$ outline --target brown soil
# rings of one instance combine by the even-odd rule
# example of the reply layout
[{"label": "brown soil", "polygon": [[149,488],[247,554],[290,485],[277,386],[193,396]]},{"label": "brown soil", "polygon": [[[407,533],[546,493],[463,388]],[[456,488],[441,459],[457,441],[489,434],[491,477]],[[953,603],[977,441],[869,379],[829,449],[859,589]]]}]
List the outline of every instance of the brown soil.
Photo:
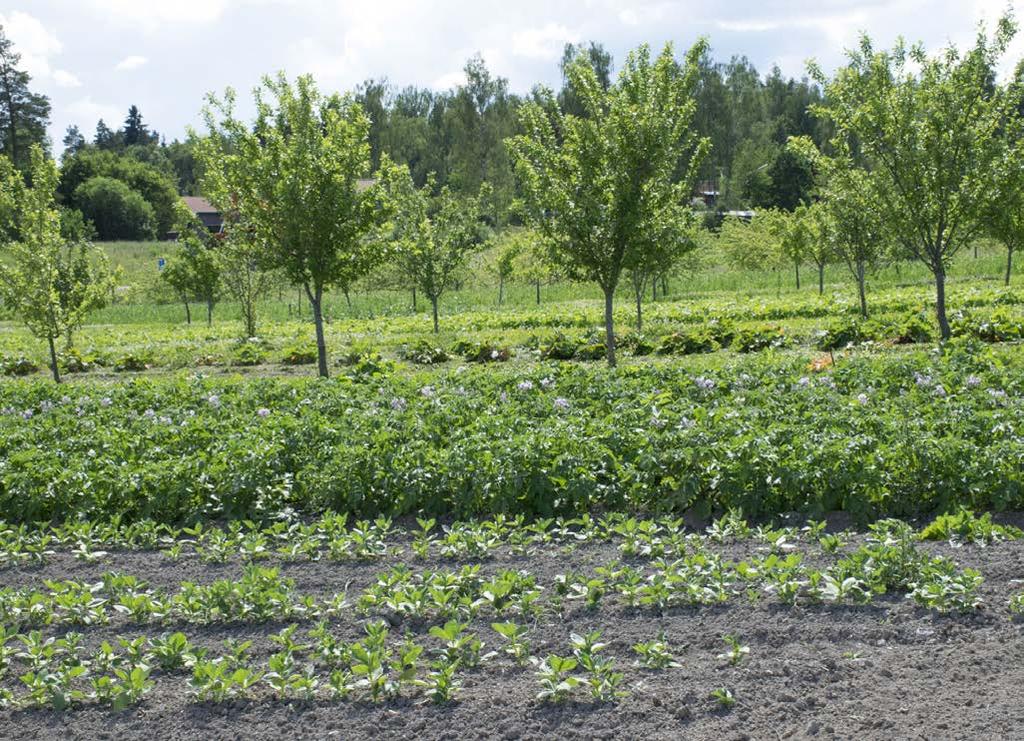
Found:
[{"label": "brown soil", "polygon": [[[455,703],[437,707],[412,696],[377,705],[361,700],[279,701],[262,685],[249,700],[217,704],[196,702],[188,693],[188,673],[153,674],[157,686],[137,707],[118,714],[90,702],[61,713],[48,710],[0,710],[0,738],[278,739],[283,738],[594,738],[697,739],[856,738],[861,739],[1024,738],[1024,624],[1011,620],[1006,605],[1010,595],[1024,591],[1024,541],[986,546],[931,544],[921,546],[982,572],[984,609],[968,615],[943,615],[916,607],[901,595],[883,596],[868,606],[786,607],[769,598],[753,602],[738,596],[721,606],[672,610],[663,615],[624,608],[611,595],[592,613],[572,602],[564,615],[548,611],[530,631],[533,655],[569,654],[569,633],[599,629],[625,675],[629,696],[615,704],[592,704],[582,692],[575,701],[559,706],[538,703],[535,671],[496,657],[463,675],[464,687]],[[172,590],[185,580],[205,582],[240,574],[242,564],[209,565],[187,556],[176,562],[154,552],[121,552],[89,565],[60,553],[39,569],[0,570],[0,585],[41,585],[45,578],[93,579],[110,570],[133,574]],[[416,569],[456,568],[453,561],[415,561],[407,551],[400,556],[365,564],[263,562],[280,566],[303,594],[328,595],[347,590],[352,598],[390,564],[404,561]],[[276,649],[267,638],[284,624],[137,626],[114,617],[110,625],[81,629],[90,644],[119,635],[155,635],[176,628],[215,653],[224,637],[253,639],[253,661],[262,663]],[[556,545],[525,558],[503,551],[483,564],[483,570],[527,569],[549,593],[554,575],[570,570],[585,573],[620,556],[613,543],[581,544],[569,552]],[[632,644],[655,638],[663,630],[682,667],[657,671],[634,667]],[[737,635],[751,650],[747,659],[735,668],[718,659],[724,634]],[[366,617],[354,611],[334,621],[335,632],[351,640],[359,636]],[[760,544],[747,541],[718,547],[728,559],[748,556]],[[492,649],[501,642],[488,626],[493,617],[482,616],[472,627]],[[434,646],[426,624],[402,623],[392,633],[410,630],[418,641]],[[720,709],[709,693],[727,687],[738,701],[731,710]]]}]

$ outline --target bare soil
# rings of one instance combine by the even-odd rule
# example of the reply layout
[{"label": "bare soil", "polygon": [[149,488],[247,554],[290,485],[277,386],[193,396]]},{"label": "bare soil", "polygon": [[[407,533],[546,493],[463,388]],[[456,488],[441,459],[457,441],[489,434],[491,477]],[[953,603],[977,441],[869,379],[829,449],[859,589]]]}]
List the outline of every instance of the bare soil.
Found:
[{"label": "bare soil", "polygon": [[[669,610],[664,614],[625,608],[610,594],[594,612],[573,603],[561,614],[548,610],[532,627],[530,638],[533,655],[569,654],[569,633],[599,629],[625,675],[629,696],[614,704],[592,704],[584,693],[565,705],[540,704],[534,671],[497,656],[463,675],[464,686],[456,702],[438,707],[411,696],[380,704],[359,700],[280,701],[261,685],[250,699],[219,704],[198,702],[189,694],[188,672],[152,673],[157,685],[138,707],[117,713],[91,702],[65,710],[0,710],[0,738],[122,739],[483,738],[777,739],[802,738],[909,739],[1024,738],[1024,625],[1009,618],[1007,599],[1024,588],[1024,541],[979,545],[926,544],[921,547],[982,572],[984,608],[971,614],[942,614],[919,608],[900,595],[885,595],[867,606],[784,606],[769,598],[753,602],[739,596],[720,606]],[[61,553],[37,569],[0,569],[0,585],[42,585],[42,579],[94,579],[111,570],[132,574],[173,591],[183,581],[208,582],[241,574],[242,562],[211,566],[190,555],[175,561],[155,552],[113,552],[99,563],[84,563]],[[391,565],[403,562],[416,569],[453,569],[463,564],[447,560],[418,561],[408,551],[372,563],[267,562],[295,580],[299,593],[326,596],[347,590],[352,599]],[[107,626],[79,628],[91,645],[117,636],[153,635],[180,629],[193,641],[216,652],[225,637],[253,639],[253,663],[263,663],[276,648],[267,638],[287,623],[139,626],[115,618]],[[582,543],[571,550],[556,544],[522,557],[503,550],[481,564],[485,573],[505,568],[529,570],[549,594],[554,576],[570,570],[585,573],[622,556],[612,543]],[[682,667],[657,671],[634,667],[633,643],[654,639],[663,631]],[[751,650],[746,660],[734,667],[719,659],[724,633],[738,636]],[[360,636],[367,617],[354,610],[332,621],[335,632],[351,641]],[[735,561],[750,556],[761,544],[747,541],[713,547]],[[408,631],[420,642],[433,646],[429,624],[398,622],[392,634]],[[481,616],[472,628],[493,649],[501,642],[489,627],[492,616]],[[709,693],[727,687],[738,701],[731,709],[721,709]],[[810,561],[823,561],[830,557],[807,551]]]}]

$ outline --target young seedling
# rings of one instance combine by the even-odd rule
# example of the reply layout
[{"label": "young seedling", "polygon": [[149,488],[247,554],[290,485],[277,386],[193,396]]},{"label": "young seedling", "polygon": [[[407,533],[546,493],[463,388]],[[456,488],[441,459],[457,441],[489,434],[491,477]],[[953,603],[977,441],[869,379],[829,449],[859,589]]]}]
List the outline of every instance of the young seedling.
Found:
[{"label": "young seedling", "polygon": [[432,663],[430,671],[425,678],[415,680],[415,684],[424,688],[426,698],[436,704],[444,704],[452,701],[457,693],[461,688],[461,681],[457,678],[456,673],[458,662],[449,662],[443,658]]},{"label": "young seedling", "polygon": [[528,629],[524,626],[509,622],[505,623],[495,623],[491,624],[492,629],[501,635],[507,642],[503,650],[508,655],[513,658],[518,665],[524,665],[529,659],[529,643],[526,637]]},{"label": "young seedling", "polygon": [[634,644],[633,649],[639,656],[637,663],[647,668],[660,670],[662,669],[679,667],[680,665],[674,658],[663,631],[656,640]]},{"label": "young seedling", "polygon": [[537,699],[543,702],[551,702],[560,703],[566,701],[574,690],[580,683],[580,679],[571,674],[579,664],[575,658],[550,655],[543,661],[539,663],[537,675],[542,690],[537,694]]},{"label": "young seedling", "polygon": [[730,709],[735,705],[736,700],[732,692],[726,688],[719,688],[711,691],[711,697],[716,700],[719,705],[722,709]]},{"label": "young seedling", "polygon": [[750,651],[749,646],[742,645],[736,637],[732,635],[724,635],[723,640],[729,647],[727,651],[718,655],[718,658],[727,660],[732,665],[738,665]]}]

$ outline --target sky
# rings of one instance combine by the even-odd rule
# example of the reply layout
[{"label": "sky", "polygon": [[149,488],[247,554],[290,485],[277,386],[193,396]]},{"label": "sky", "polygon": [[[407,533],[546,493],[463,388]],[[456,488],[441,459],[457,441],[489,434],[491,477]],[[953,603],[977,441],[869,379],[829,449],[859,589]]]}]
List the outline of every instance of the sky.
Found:
[{"label": "sky", "polygon": [[[764,74],[776,63],[787,76],[803,76],[807,59],[813,58],[829,71],[842,63],[844,50],[856,44],[860,32],[867,32],[878,46],[890,46],[899,35],[935,50],[949,43],[970,45],[981,21],[991,25],[1008,7],[1024,22],[1024,0],[815,0],[731,0],[727,3],[687,0],[509,0],[500,3],[481,0],[0,0],[0,21],[33,78],[32,88],[49,96],[53,105],[51,135],[57,152],[67,126],[75,123],[90,140],[100,117],[114,129],[122,125],[129,105],[138,105],[147,123],[169,139],[184,138],[188,126],[197,125],[205,94],[234,87],[245,102],[262,75],[283,70],[290,76],[311,72],[324,89],[347,91],[369,78],[386,78],[394,84],[447,89],[461,82],[465,60],[480,52],[492,73],[507,78],[513,92],[526,92],[538,82],[557,88],[560,81],[558,63],[565,42],[600,41],[617,60],[643,41],[658,47],[671,40],[680,54],[700,36],[707,36],[717,61],[744,54]],[[1024,53],[1024,31],[1014,42],[1003,69],[1008,71]]]}]

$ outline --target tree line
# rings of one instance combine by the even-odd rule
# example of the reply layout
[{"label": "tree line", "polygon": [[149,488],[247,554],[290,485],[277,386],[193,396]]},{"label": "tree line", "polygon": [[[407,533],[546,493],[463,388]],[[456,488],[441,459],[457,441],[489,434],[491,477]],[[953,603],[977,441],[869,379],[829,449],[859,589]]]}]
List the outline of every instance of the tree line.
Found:
[{"label": "tree line", "polygon": [[[993,73],[1017,29],[1011,17],[1003,17],[991,39],[980,30],[974,46],[962,52],[951,46],[931,56],[920,46],[875,50],[867,36],[831,78],[811,64],[812,84],[766,83],[749,121],[740,116],[716,132],[701,101],[715,98],[715,80],[738,90],[751,86],[749,65],[708,66],[708,43],[701,39],[679,59],[670,44],[656,55],[645,44],[628,55],[613,81],[610,58],[598,44],[566,48],[561,91],[539,87],[519,100],[475,58],[466,67],[467,84],[448,95],[407,90],[390,97],[387,84],[368,83],[349,95],[320,92],[312,78],[266,77],[255,97],[255,120],[238,119],[234,91],[207,98],[203,131],[189,135],[198,187],[227,217],[224,232],[212,236],[180,210],[183,253],[215,267],[233,256],[255,278],[276,274],[304,290],[313,312],[320,375],[328,375],[322,298],[330,288],[345,291],[384,263],[392,264],[431,301],[436,332],[439,300],[470,252],[485,242],[489,230],[516,222],[531,228],[533,260],[600,287],[604,296],[607,363],[617,363],[612,308],[616,291],[624,278],[633,284],[640,325],[644,289],[700,244],[701,212],[693,197],[695,183],[719,170],[718,193],[765,205],[751,221],[702,219],[742,259],[764,266],[763,244],[797,268],[810,256],[822,270],[827,261],[843,261],[856,276],[865,314],[864,274],[884,256],[919,259],[935,276],[937,324],[947,340],[945,280],[952,256],[983,232],[1002,234],[1011,256],[1018,241],[1024,182],[1024,64],[1003,84]],[[8,158],[7,241],[11,245],[48,244],[53,268],[39,271],[57,281],[63,236],[57,201],[63,195],[38,144],[30,152],[30,185],[18,185],[17,162]],[[78,320],[79,308],[62,315],[53,309],[62,294],[6,281],[5,300],[31,325],[40,301],[51,303],[44,329],[57,375],[53,340]],[[755,131],[758,167],[737,167],[751,139],[732,136]],[[79,287],[103,282],[101,273],[79,277]],[[501,254],[499,273],[517,257]],[[253,313],[260,291],[249,291]]]}]

